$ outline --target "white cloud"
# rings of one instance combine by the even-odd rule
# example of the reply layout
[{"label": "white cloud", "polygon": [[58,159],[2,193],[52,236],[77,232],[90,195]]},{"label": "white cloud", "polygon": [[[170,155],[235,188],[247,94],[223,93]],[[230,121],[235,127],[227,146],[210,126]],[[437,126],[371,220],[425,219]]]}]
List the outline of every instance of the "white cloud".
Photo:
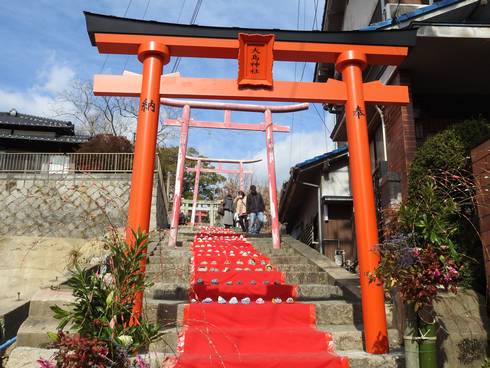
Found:
[{"label": "white cloud", "polygon": [[[316,131],[296,133],[292,134],[292,144],[289,137],[280,141],[276,140],[274,146],[276,173],[278,189],[283,182],[289,178],[289,171],[291,167],[298,163],[324,153],[328,150],[334,150],[334,145],[329,138],[327,147],[325,143],[325,135],[323,131],[315,130]],[[267,180],[267,167],[266,152],[265,148],[253,155],[253,158],[262,158],[261,162],[253,165],[254,179],[257,182],[262,183]]]},{"label": "white cloud", "polygon": [[0,86],[0,111],[8,111],[14,107],[20,113],[43,116],[52,116],[55,106],[60,103],[56,99],[56,95],[66,89],[72,83],[75,76],[75,71],[67,65],[54,62],[54,54],[51,54],[41,68],[37,72],[38,78],[32,85],[23,90],[16,90],[12,88]]},{"label": "white cloud", "polygon": [[24,91],[16,91],[0,88],[0,111],[9,111],[14,108],[20,113],[45,117],[54,117],[55,106],[59,103],[54,96],[34,91],[31,89]]},{"label": "white cloud", "polygon": [[68,88],[72,82],[75,76],[74,70],[67,66],[61,66],[53,65],[47,72],[47,77],[44,84],[40,87],[41,89],[54,94],[59,93]]}]

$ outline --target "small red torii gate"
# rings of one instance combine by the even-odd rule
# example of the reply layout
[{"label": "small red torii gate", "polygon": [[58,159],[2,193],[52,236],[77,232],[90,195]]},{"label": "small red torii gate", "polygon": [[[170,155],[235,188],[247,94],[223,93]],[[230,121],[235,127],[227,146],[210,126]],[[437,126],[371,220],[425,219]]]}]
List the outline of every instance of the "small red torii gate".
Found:
[{"label": "small red torii gate", "polygon": [[[289,132],[289,127],[274,125],[272,119],[272,113],[283,113],[299,111],[308,109],[309,104],[305,103],[293,105],[276,105],[272,106],[229,103],[191,101],[162,98],[161,103],[167,106],[181,107],[183,110],[181,119],[165,119],[165,125],[174,126],[181,126],[176,176],[170,233],[168,245],[173,248],[177,244],[178,222],[182,192],[184,170],[189,127],[223,129],[251,131],[262,131],[266,133],[266,145],[271,221],[273,249],[280,249],[280,229],[278,215],[278,209],[273,132]],[[224,110],[224,122],[199,121],[190,119],[191,108]],[[231,111],[262,112],[265,120],[261,123],[235,123],[231,121]]]},{"label": "small red torii gate", "polygon": [[[402,105],[409,103],[408,86],[385,86],[379,81],[364,83],[362,73],[368,64],[389,65],[400,65],[408,54],[409,47],[416,44],[416,30],[369,31],[363,32],[325,32],[192,26],[121,18],[85,12],[88,33],[93,46],[97,46],[100,53],[125,54],[137,55],[143,66],[142,76],[133,75],[113,76],[94,76],[94,94],[99,95],[135,96],[140,98],[128,218],[127,239],[130,244],[134,243],[132,230],[148,231],[151,205],[151,193],[160,102],[161,97],[230,100],[281,101],[313,102],[345,105],[345,114],[349,152],[349,164],[352,189],[360,274],[363,319],[366,352],[379,354],[388,352],[388,340],[383,285],[377,280],[369,280],[380,260],[375,203],[371,171],[365,103]],[[163,67],[172,57],[186,57],[238,59],[240,67],[237,80],[202,78],[162,77]],[[272,65],[274,61],[330,63],[342,74],[342,80],[328,79],[326,83],[278,81],[272,81]],[[138,319],[141,313],[143,292],[139,292],[135,299],[133,318]],[[189,117],[190,109],[184,108],[184,116]],[[263,58],[260,63],[256,60],[258,52]],[[146,259],[142,262],[141,271],[145,271]]]},{"label": "small red torii gate", "polygon": [[[191,218],[191,226],[194,227],[195,221],[196,209],[199,192],[200,173],[209,173],[232,174],[239,174],[239,186],[241,191],[244,191],[244,179],[245,175],[252,175],[254,171],[244,170],[244,165],[247,164],[256,163],[262,161],[261,159],[251,160],[242,160],[220,159],[205,158],[201,157],[186,156],[186,160],[196,161],[195,167],[191,168],[186,168],[186,172],[194,172],[195,174],[194,190],[193,195],[193,202]],[[202,162],[211,162],[218,163],[218,168],[205,168],[201,167]],[[239,169],[223,169],[222,163],[239,164]]]}]

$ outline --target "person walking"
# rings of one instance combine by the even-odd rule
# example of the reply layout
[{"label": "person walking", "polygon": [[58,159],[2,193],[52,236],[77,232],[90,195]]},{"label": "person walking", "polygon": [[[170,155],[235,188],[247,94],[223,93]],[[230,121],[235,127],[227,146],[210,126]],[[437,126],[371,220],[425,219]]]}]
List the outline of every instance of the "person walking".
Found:
[{"label": "person walking", "polygon": [[232,227],[234,223],[233,219],[234,215],[234,206],[233,199],[230,193],[227,193],[224,199],[223,204],[224,211],[223,220],[223,224],[226,228],[230,228]]},{"label": "person walking", "polygon": [[237,197],[236,197],[234,201],[235,205],[235,212],[238,219],[238,223],[239,223],[243,233],[247,232],[247,215],[245,193],[242,191],[238,191]]},{"label": "person walking", "polygon": [[258,235],[265,221],[264,214],[265,206],[264,201],[262,195],[258,193],[255,185],[250,185],[250,192],[246,198],[246,210],[249,216],[249,234],[254,235]]}]

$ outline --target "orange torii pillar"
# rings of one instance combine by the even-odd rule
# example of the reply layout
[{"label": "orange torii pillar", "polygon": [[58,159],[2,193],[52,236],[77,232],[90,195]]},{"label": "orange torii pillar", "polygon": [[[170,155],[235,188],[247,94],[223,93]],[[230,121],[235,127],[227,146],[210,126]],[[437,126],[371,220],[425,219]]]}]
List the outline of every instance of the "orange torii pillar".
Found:
[{"label": "orange torii pillar", "polygon": [[[262,105],[255,105],[232,103],[225,103],[177,100],[162,98],[161,103],[168,106],[179,107],[183,107],[186,112],[190,112],[190,108],[224,110],[224,122],[197,121],[190,119],[190,113],[183,114],[182,119],[166,119],[165,124],[171,126],[182,126],[178,157],[175,190],[168,246],[175,247],[177,243],[178,225],[182,192],[182,186],[183,174],[186,154],[188,127],[223,129],[251,131],[265,131],[266,135],[266,144],[269,191],[272,235],[272,243],[274,249],[279,249],[281,244],[280,235],[280,229],[278,215],[278,207],[274,149],[273,136],[273,132],[289,132],[289,127],[274,125],[272,119],[272,113],[283,113],[307,110],[310,104],[306,103],[291,105],[277,105],[272,106]],[[260,112],[264,113],[264,122],[259,124],[241,123],[235,123],[231,121],[231,111],[237,111]]]},{"label": "orange torii pillar", "polygon": [[[195,174],[194,190],[193,195],[193,203],[191,219],[191,226],[194,227],[195,221],[195,216],[199,191],[200,173],[236,174],[239,175],[240,190],[244,191],[244,176],[253,174],[253,171],[248,171],[244,170],[244,164],[248,164],[260,162],[262,159],[250,160],[239,160],[217,159],[198,157],[186,156],[186,160],[196,161],[196,164],[194,168],[186,168],[186,172],[194,172]],[[223,169],[222,165],[223,163],[238,164],[241,166],[238,170],[230,169]],[[218,168],[204,168],[201,166],[202,162],[213,162],[218,163]]]},{"label": "orange torii pillar", "polygon": [[[384,85],[379,81],[363,83],[362,72],[367,65],[400,65],[416,42],[417,29],[403,30],[352,32],[318,32],[269,29],[250,29],[191,26],[113,17],[85,12],[85,17],[91,42],[102,53],[125,54],[137,54],[143,63],[143,75],[95,76],[94,92],[98,95],[140,96],[140,108],[135,153],[141,152],[135,158],[128,228],[148,231],[150,195],[141,192],[151,190],[154,149],[158,113],[156,96],[178,98],[329,103],[346,106],[345,112],[358,251],[365,341],[366,352],[378,354],[388,352],[388,344],[383,285],[377,280],[369,281],[379,262],[377,227],[369,154],[369,147],[365,104],[401,105],[409,103],[409,95],[407,86]],[[161,65],[167,63],[170,55],[174,57],[221,58],[239,60],[238,79],[161,77]],[[333,64],[342,75],[342,80],[328,79],[325,83],[311,82],[275,81],[272,76],[273,61],[309,62]],[[140,293],[135,303],[135,317],[138,318],[141,311]]]}]

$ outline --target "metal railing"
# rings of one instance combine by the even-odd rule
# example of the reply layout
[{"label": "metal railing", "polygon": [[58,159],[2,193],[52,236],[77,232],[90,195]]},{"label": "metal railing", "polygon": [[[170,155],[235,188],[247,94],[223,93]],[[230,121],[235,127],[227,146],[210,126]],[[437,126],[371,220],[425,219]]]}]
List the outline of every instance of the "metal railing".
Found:
[{"label": "metal railing", "polygon": [[0,153],[0,173],[21,173],[44,174],[64,174],[87,173],[131,173],[133,164],[133,153]]}]

